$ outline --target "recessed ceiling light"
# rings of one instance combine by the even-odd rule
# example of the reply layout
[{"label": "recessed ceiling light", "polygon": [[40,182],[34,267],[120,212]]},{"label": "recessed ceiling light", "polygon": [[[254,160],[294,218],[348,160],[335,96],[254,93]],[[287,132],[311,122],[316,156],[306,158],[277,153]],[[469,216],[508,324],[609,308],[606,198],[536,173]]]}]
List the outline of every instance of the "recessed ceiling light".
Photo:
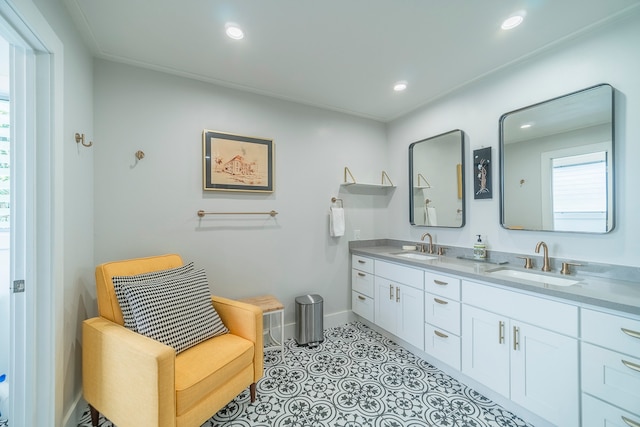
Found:
[{"label": "recessed ceiling light", "polygon": [[240,27],[236,24],[232,23],[227,23],[225,26],[227,36],[235,40],[240,40],[244,38],[244,33]]},{"label": "recessed ceiling light", "polygon": [[394,91],[399,92],[406,90],[407,86],[407,82],[405,81],[399,81],[394,84],[393,89]]},{"label": "recessed ceiling light", "polygon": [[503,22],[501,26],[502,30],[509,30],[514,28],[518,26],[523,22],[525,14],[524,12],[518,12],[518,13],[511,16],[505,20]]}]

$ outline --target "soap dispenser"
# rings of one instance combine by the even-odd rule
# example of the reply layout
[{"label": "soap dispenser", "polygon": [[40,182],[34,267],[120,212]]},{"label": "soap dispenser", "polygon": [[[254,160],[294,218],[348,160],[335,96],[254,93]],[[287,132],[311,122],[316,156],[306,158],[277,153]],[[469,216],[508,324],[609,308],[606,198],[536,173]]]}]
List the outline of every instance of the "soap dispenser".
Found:
[{"label": "soap dispenser", "polygon": [[482,242],[480,233],[477,235],[478,239],[473,246],[473,255],[475,259],[485,259],[487,254],[486,249],[486,245]]}]

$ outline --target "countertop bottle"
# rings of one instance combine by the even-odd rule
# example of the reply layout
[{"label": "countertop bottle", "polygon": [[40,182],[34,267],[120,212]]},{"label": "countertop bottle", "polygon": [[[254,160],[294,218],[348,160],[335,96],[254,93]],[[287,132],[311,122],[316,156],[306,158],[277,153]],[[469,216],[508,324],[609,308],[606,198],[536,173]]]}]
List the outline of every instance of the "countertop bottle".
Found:
[{"label": "countertop bottle", "polygon": [[474,258],[479,259],[485,259],[487,254],[486,247],[486,245],[482,242],[480,233],[477,235],[478,239],[473,246],[473,254]]}]

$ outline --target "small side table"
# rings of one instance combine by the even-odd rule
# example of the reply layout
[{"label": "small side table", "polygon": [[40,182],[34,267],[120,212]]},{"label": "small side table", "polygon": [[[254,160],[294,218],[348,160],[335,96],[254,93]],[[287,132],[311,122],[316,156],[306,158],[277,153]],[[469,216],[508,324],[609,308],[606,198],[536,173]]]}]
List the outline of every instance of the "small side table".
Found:
[{"label": "small side table", "polygon": [[[278,349],[282,350],[282,355],[284,355],[284,305],[275,297],[271,295],[262,295],[264,296],[259,296],[241,299],[239,301],[251,304],[260,307],[263,311],[263,315],[268,316],[268,332],[269,336],[276,345],[265,347],[265,350]],[[280,342],[273,337],[272,330],[272,316],[280,313]]]}]

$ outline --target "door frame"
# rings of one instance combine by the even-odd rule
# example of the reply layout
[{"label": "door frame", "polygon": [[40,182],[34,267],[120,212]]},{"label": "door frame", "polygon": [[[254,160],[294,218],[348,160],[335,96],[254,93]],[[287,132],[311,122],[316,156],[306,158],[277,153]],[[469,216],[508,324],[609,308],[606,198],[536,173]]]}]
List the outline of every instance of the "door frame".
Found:
[{"label": "door frame", "polygon": [[[33,198],[26,204],[36,208],[26,217],[27,246],[31,245],[26,266],[26,287],[32,292],[25,292],[23,314],[29,327],[22,331],[24,344],[19,349],[12,346],[11,364],[16,364],[16,368],[25,379],[22,404],[14,405],[15,395],[10,396],[13,425],[61,425],[63,410],[63,355],[63,301],[63,238],[64,234],[63,209],[63,93],[64,88],[63,45],[38,9],[31,0],[0,0],[1,30],[9,36],[8,40],[30,48],[33,52],[30,59],[33,70],[25,87],[33,96],[33,109],[27,112],[27,139],[26,154],[32,157],[35,170],[27,171],[33,181]],[[12,394],[16,382],[11,380],[10,385]]]}]

